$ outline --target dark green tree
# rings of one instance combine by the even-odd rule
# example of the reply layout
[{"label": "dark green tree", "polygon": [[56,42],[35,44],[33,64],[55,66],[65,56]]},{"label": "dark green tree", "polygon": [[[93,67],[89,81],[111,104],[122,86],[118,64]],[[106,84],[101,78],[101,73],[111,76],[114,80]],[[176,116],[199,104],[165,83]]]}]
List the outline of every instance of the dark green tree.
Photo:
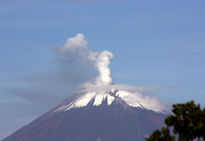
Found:
[{"label": "dark green tree", "polygon": [[177,137],[178,141],[191,141],[194,139],[198,139],[198,140],[202,139],[205,140],[205,109],[201,109],[200,106],[195,104],[194,101],[191,101],[184,104],[175,104],[172,106],[172,110],[173,114],[169,116],[165,119],[165,123],[167,127],[160,131],[158,130],[154,131],[149,138],[145,139],[148,141],[161,141],[162,136],[167,136],[167,138],[164,138],[164,141],[168,141],[168,139],[173,139],[174,136],[171,136],[169,132],[168,131],[167,134],[164,133],[164,129],[167,129],[165,130],[169,131],[169,129],[173,129],[173,134],[177,135]]},{"label": "dark green tree", "polygon": [[148,137],[150,138],[146,138],[146,141],[175,141],[175,136],[170,135],[170,131],[168,127],[166,128],[162,127],[161,131],[157,130],[156,130],[152,133],[153,134]]}]

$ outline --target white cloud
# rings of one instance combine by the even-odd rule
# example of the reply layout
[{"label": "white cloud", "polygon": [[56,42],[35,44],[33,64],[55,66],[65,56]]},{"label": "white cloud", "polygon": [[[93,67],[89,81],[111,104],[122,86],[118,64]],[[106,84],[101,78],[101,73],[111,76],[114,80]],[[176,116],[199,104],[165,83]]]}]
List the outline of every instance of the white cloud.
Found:
[{"label": "white cloud", "polygon": [[73,67],[68,69],[75,69],[71,72],[77,72],[79,71],[85,75],[83,72],[87,73],[86,72],[87,68],[97,72],[99,75],[96,79],[89,82],[86,84],[97,85],[107,85],[112,83],[111,72],[109,66],[111,59],[115,56],[110,52],[106,50],[101,52],[99,52],[91,51],[88,46],[88,41],[87,41],[82,33],[78,33],[75,37],[68,38],[66,44],[62,47],[55,47],[55,48],[57,55],[57,59],[62,65],[62,63],[66,65],[66,66],[70,66],[71,63]]}]

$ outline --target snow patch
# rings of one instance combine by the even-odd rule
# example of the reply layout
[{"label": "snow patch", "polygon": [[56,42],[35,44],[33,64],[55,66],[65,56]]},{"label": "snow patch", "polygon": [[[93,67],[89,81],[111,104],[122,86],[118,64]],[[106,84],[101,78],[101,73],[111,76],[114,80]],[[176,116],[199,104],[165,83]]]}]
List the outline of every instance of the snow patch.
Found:
[{"label": "snow patch", "polygon": [[53,112],[65,111],[69,110],[73,108],[78,108],[87,106],[90,102],[94,106],[100,106],[103,102],[103,101],[107,100],[107,104],[110,105],[114,102],[116,98],[119,98],[123,100],[128,106],[133,107],[141,107],[139,108],[150,110],[161,113],[167,112],[167,108],[164,103],[160,100],[154,97],[149,96],[142,93],[143,88],[129,87],[118,85],[108,85],[104,87],[99,87],[87,89],[85,89],[80,93],[85,93],[74,100],[71,102],[62,105],[57,107]]}]

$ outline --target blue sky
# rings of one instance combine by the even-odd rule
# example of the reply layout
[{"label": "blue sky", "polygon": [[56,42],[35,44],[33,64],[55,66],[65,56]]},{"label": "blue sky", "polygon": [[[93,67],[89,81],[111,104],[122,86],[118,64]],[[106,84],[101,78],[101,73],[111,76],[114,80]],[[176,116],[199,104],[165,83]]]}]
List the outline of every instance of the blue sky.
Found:
[{"label": "blue sky", "polygon": [[[84,1],[78,2],[66,0],[1,0],[0,5],[0,108],[0,125],[0,139],[6,136],[23,125],[31,121],[57,104],[66,96],[62,95],[55,100],[51,99],[50,104],[47,104],[42,97],[42,103],[34,104],[40,99],[35,97],[33,101],[27,101],[14,94],[16,89],[33,91],[37,93],[43,92],[48,93],[49,83],[45,88],[41,88],[37,83],[43,80],[32,80],[36,77],[58,70],[58,68],[55,63],[55,53],[51,48],[56,45],[63,46],[67,39],[74,36],[78,33],[83,33],[88,41],[91,49],[96,51],[109,50],[116,56],[111,65],[112,75],[114,82],[118,84],[127,84],[137,86],[162,86],[166,88],[151,93],[170,103],[183,102],[193,99],[198,103],[205,107],[205,75],[204,77],[205,67],[204,63],[205,57],[205,17],[204,0],[192,1],[194,0],[134,0],[108,1],[100,0]],[[45,99],[49,98],[44,94]],[[32,81],[31,85],[28,81]],[[22,107],[29,107],[26,109]]]}]

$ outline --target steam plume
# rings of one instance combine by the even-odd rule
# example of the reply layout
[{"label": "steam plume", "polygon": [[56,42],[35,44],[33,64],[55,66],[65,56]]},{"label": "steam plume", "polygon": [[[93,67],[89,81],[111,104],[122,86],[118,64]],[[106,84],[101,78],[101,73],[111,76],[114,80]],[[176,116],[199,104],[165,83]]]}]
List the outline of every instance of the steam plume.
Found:
[{"label": "steam plume", "polygon": [[109,66],[111,59],[114,57],[112,53],[108,51],[104,51],[100,53],[97,58],[96,62],[96,66],[98,70],[99,74],[99,78],[98,76],[96,80],[96,85],[108,85],[112,83],[111,72]]},{"label": "steam plume", "polygon": [[[88,84],[92,85],[98,85],[96,86],[104,85],[108,85],[112,83],[111,72],[109,66],[111,59],[115,56],[110,52],[106,50],[101,52],[99,52],[91,51],[88,46],[88,41],[87,41],[82,33],[80,33],[75,36],[75,37],[68,38],[66,44],[61,48],[57,47],[55,48],[57,53],[58,59],[61,62],[70,62],[74,63],[79,66],[86,66],[92,65],[94,69],[98,72],[99,76],[91,83]],[[81,69],[83,67],[77,67]]]}]

